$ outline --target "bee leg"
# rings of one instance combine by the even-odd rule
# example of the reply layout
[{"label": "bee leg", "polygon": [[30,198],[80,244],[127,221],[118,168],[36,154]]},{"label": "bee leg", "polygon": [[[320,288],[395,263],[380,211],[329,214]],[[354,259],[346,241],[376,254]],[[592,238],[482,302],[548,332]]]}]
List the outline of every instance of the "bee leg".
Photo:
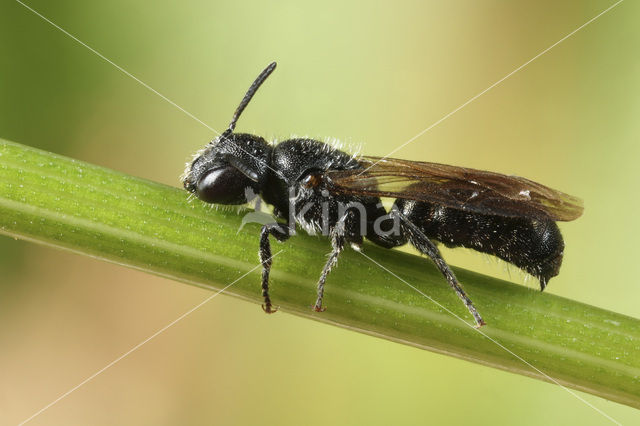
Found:
[{"label": "bee leg", "polygon": [[331,270],[336,265],[340,254],[344,248],[345,240],[345,222],[348,216],[348,213],[338,220],[331,232],[331,237],[332,251],[323,269],[317,285],[317,299],[313,308],[317,312],[321,312],[326,309],[322,307],[325,282]]},{"label": "bee leg", "polygon": [[286,241],[291,236],[291,228],[284,224],[274,223],[262,226],[259,250],[259,257],[263,267],[262,272],[262,294],[264,301],[262,308],[267,313],[273,313],[277,311],[277,307],[273,309],[269,294],[269,276],[272,263],[272,256],[269,236],[272,235],[280,242]]},{"label": "bee leg", "polygon": [[440,252],[435,244],[429,240],[427,236],[413,223],[402,213],[395,209],[390,213],[396,216],[400,221],[408,237],[410,243],[422,253],[431,258],[432,260],[470,312],[474,319],[477,327],[479,327],[486,324],[476,309],[472,302],[463,290],[453,272],[443,258]]}]

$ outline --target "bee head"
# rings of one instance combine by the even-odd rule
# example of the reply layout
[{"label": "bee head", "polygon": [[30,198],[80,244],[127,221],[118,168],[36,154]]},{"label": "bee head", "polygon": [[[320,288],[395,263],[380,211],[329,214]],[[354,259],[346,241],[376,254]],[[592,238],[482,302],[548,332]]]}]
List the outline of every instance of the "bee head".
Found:
[{"label": "bee head", "polygon": [[186,190],[194,194],[201,200],[208,203],[225,204],[243,204],[249,202],[260,192],[266,180],[271,147],[264,139],[258,136],[247,134],[223,134],[212,142],[188,164],[183,179],[183,185]]},{"label": "bee head", "polygon": [[227,130],[200,151],[192,162],[188,163],[182,180],[184,188],[195,195],[204,202],[220,204],[243,204],[248,202],[260,193],[265,183],[269,166],[271,147],[263,138],[253,135],[234,132],[237,121],[255,93],[261,85],[277,66],[274,61],[264,69],[251,85],[235,112]]}]

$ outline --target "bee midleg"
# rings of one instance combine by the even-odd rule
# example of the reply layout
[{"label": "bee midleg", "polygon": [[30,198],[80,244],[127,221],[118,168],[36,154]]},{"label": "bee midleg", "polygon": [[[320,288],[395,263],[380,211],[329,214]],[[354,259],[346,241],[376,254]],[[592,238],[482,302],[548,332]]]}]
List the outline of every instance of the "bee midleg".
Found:
[{"label": "bee midleg", "polygon": [[327,278],[332,268],[336,266],[339,255],[344,248],[346,231],[346,221],[350,214],[348,210],[336,223],[331,231],[330,238],[331,236],[332,251],[323,269],[317,285],[317,299],[313,308],[316,312],[320,312],[324,310],[322,307],[324,292],[324,286]]},{"label": "bee midleg", "polygon": [[396,208],[393,208],[390,215],[398,218],[411,244],[422,253],[430,257],[440,271],[470,312],[478,326],[484,325],[485,323],[473,304],[460,285],[453,272],[443,258],[440,252],[435,244],[429,240],[427,236],[408,218]]},{"label": "bee midleg", "polygon": [[273,313],[278,309],[273,309],[269,294],[269,276],[272,263],[272,256],[269,238],[271,234],[280,242],[286,241],[290,237],[291,227],[284,224],[276,223],[278,224],[268,224],[263,226],[261,232],[259,251],[259,257],[263,267],[262,272],[262,294],[264,301],[262,308],[267,313]]}]

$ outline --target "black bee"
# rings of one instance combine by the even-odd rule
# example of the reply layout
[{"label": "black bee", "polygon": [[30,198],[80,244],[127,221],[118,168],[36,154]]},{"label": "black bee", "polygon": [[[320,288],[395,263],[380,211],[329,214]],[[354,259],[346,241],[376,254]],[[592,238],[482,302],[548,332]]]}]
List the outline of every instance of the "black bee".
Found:
[{"label": "black bee", "polygon": [[[260,136],[234,132],[236,122],[260,86],[277,66],[274,61],[261,73],[250,87],[234,114],[228,129],[205,147],[187,167],[183,180],[184,188],[206,203],[229,204],[245,204],[258,195],[274,208],[274,215],[288,222],[263,225],[260,238],[259,255],[263,267],[262,282],[263,310],[268,313],[275,312],[268,289],[271,260],[270,235],[283,242],[294,233],[296,224],[309,233],[321,232],[331,238],[332,251],[318,281],[315,310],[321,312],[325,282],[346,243],[359,250],[364,238],[385,248],[401,246],[408,242],[433,260],[450,285],[465,304],[479,327],[484,322],[432,240],[440,242],[449,247],[465,247],[496,256],[537,277],[542,291],[550,279],[558,274],[563,257],[564,243],[556,221],[572,221],[583,213],[582,203],[579,199],[520,177],[434,163],[372,157],[355,157],[319,141],[305,138],[290,139],[273,146]],[[383,207],[380,197],[396,198],[389,212]]]}]

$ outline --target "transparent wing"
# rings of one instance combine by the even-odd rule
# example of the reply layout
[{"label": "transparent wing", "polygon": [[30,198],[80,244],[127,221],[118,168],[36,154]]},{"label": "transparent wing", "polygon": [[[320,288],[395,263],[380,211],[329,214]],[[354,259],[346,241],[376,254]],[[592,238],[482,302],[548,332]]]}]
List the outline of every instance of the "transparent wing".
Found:
[{"label": "transparent wing", "polygon": [[493,215],[539,218],[550,218],[557,221],[570,221],[579,218],[583,211],[583,204],[580,199],[518,176],[509,176],[491,172],[434,163],[372,157],[362,157],[359,161],[364,169],[348,170],[330,170],[325,173],[325,180],[332,191],[345,194],[409,199],[434,203],[461,210]]}]

